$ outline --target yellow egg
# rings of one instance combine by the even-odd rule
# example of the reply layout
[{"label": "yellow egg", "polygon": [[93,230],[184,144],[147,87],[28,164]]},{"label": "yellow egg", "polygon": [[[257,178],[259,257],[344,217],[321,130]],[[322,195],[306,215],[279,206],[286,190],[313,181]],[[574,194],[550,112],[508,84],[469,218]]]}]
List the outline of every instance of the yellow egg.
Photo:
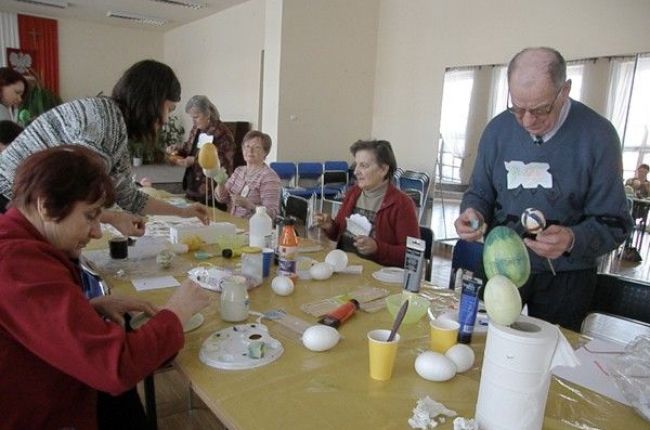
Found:
[{"label": "yellow egg", "polygon": [[201,167],[208,170],[218,168],[219,164],[217,149],[214,144],[210,143],[205,143],[201,148],[198,155],[198,162]]},{"label": "yellow egg", "polygon": [[511,280],[504,276],[500,275],[495,275],[487,282],[484,293],[484,302],[490,321],[502,325],[509,325],[513,323],[521,313],[522,307],[522,303],[520,295],[516,285]]}]

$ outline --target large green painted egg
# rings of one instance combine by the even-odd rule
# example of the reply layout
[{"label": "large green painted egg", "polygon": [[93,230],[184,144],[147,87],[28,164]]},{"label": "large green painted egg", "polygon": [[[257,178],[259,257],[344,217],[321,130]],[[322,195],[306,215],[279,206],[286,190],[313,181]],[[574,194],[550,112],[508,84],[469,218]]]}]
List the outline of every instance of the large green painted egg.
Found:
[{"label": "large green painted egg", "polygon": [[529,278],[531,269],[528,251],[522,240],[514,230],[504,226],[498,226],[491,230],[485,240],[483,252],[483,259],[485,274],[489,280],[496,275],[503,275],[512,281],[517,287],[521,287]]}]

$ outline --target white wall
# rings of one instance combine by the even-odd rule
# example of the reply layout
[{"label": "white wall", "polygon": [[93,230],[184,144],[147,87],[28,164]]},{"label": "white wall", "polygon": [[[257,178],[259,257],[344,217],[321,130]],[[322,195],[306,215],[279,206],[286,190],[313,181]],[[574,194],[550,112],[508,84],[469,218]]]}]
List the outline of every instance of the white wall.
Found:
[{"label": "white wall", "polygon": [[60,94],[64,100],[96,95],[102,91],[108,95],[123,72],[135,62],[148,58],[162,60],[163,48],[163,38],[162,33],[148,30],[128,29],[69,19],[58,19],[59,41]]},{"label": "white wall", "polygon": [[503,0],[439,0],[434,2],[429,0],[381,0],[379,22],[372,134],[393,141],[399,165],[429,171],[433,169],[439,132],[440,109],[444,71],[448,66],[507,63],[514,53],[527,46],[551,46],[559,50],[568,60],[596,56],[650,51],[650,2],[643,0],[548,0],[543,2]]},{"label": "white wall", "polygon": [[377,33],[378,0],[283,0],[282,38],[278,128],[278,160],[308,160],[349,159],[349,147],[356,139],[369,137],[371,132]]},{"label": "white wall", "polygon": [[198,94],[206,95],[219,109],[222,119],[226,121],[248,121],[256,128],[258,120],[260,79],[260,55],[264,45],[265,0],[253,0],[164,33],[164,59],[176,72],[182,87],[182,100],[177,109],[177,113],[184,119],[187,131],[191,126],[191,121],[184,112],[185,103],[192,96]]}]

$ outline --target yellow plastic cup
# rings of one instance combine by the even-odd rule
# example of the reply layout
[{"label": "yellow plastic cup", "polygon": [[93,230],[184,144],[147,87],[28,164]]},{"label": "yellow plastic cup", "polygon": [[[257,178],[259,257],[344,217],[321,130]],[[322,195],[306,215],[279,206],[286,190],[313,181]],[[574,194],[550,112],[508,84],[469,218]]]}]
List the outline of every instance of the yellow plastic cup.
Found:
[{"label": "yellow plastic cup", "polygon": [[392,342],[386,342],[391,330],[380,329],[368,331],[369,351],[369,373],[371,378],[376,380],[385,381],[391,378],[400,337],[397,333]]},{"label": "yellow plastic cup", "polygon": [[447,319],[438,319],[430,321],[431,345],[431,350],[444,354],[449,348],[457,343],[458,330],[460,326],[458,322]]}]

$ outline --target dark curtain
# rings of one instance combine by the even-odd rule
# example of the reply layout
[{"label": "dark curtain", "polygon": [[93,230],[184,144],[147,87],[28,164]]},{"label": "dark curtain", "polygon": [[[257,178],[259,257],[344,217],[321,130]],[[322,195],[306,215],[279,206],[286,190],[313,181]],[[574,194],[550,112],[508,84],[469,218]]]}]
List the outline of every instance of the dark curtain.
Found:
[{"label": "dark curtain", "polygon": [[37,53],[33,67],[35,73],[43,86],[58,95],[59,93],[59,63],[58,40],[58,22],[52,19],[42,18],[18,14],[18,20],[19,36],[21,49],[33,50]]}]

